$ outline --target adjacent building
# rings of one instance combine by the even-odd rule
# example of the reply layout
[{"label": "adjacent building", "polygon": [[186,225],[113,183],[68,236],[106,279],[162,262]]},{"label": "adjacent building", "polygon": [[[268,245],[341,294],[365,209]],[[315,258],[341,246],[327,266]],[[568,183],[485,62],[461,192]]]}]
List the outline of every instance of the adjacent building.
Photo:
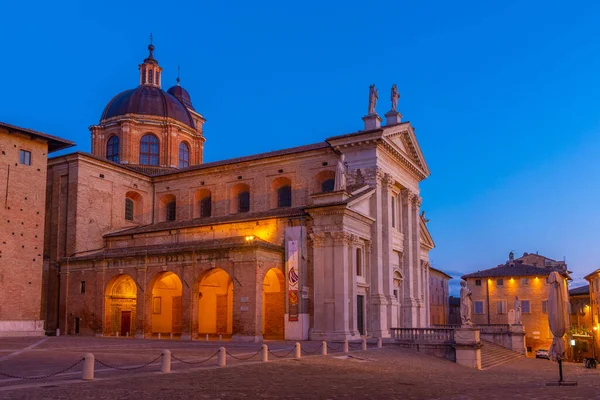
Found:
[{"label": "adjacent building", "polygon": [[429,292],[430,270],[428,254],[434,245],[420,208],[419,183],[430,174],[411,123],[403,122],[394,102],[383,126],[375,110],[376,92],[372,86],[364,130],[332,137],[318,143],[234,159],[203,163],[203,152],[206,140],[203,115],[193,106],[190,94],[178,83],[164,92],[161,69],[151,44],[148,57],[139,66],[138,87],[120,93],[107,103],[98,123],[91,127],[92,153],[77,152],[53,158],[48,164],[45,253],[50,271],[45,299],[48,330],[59,328],[65,333],[151,337],[161,333],[187,338],[221,335],[238,340],[256,341],[265,338],[306,339],[351,339],[366,335],[387,337],[392,327],[427,327],[430,322]]},{"label": "adjacent building", "polygon": [[430,324],[435,325],[442,325],[449,324],[449,288],[448,290],[449,280],[453,278],[442,271],[432,267],[429,267],[429,287],[430,319]]},{"label": "adjacent building", "polygon": [[569,290],[569,298],[571,314],[570,319],[571,324],[567,337],[568,341],[567,354],[570,360],[579,362],[588,357],[593,357],[596,353],[593,345],[594,327],[592,320],[590,301],[590,285],[580,286]]},{"label": "adjacent building", "polygon": [[0,122],[0,200],[3,204],[0,208],[0,336],[44,335],[44,311],[42,307],[42,296],[45,274],[45,260],[43,256],[44,240],[45,194],[48,153],[72,146],[73,142],[50,135]]},{"label": "adjacent building", "polygon": [[513,322],[509,320],[509,312],[514,309],[516,297],[521,301],[521,321],[525,328],[527,348],[531,351],[540,348],[548,349],[552,340],[552,335],[549,329],[547,312],[548,286],[546,280],[552,271],[557,271],[566,278],[570,280],[566,262],[553,260],[537,254],[531,254],[525,253],[522,258],[515,259],[513,253],[509,253],[509,260],[505,263],[492,268],[475,272],[462,277],[467,283],[468,288],[472,291],[473,308],[473,323],[478,324],[508,324]]},{"label": "adjacent building", "polygon": [[589,297],[590,315],[592,331],[591,332],[594,338],[593,343],[594,347],[600,349],[600,339],[599,341],[600,323],[600,269],[596,269],[595,271],[584,277],[589,283]]}]

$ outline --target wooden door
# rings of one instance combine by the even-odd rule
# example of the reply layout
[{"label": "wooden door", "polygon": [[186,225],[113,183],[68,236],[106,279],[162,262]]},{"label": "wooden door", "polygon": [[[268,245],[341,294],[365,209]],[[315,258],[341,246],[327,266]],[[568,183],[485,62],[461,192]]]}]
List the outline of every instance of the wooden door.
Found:
[{"label": "wooden door", "polygon": [[127,336],[127,334],[131,332],[131,311],[122,311],[121,314],[121,330],[120,335],[123,336]]},{"label": "wooden door", "polygon": [[357,327],[360,334],[363,335],[365,334],[364,329],[364,296],[362,295],[358,295],[357,298]]}]

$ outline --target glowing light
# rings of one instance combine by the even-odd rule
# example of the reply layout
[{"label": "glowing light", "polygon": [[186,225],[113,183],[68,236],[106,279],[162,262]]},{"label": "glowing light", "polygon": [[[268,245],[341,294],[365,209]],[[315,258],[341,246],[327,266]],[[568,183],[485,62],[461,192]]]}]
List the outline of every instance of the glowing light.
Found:
[{"label": "glowing light", "polygon": [[597,331],[598,327],[596,326],[594,326],[593,329],[595,331]]},{"label": "glowing light", "polygon": [[575,341],[573,338],[570,343],[571,343],[571,346],[575,346]]},{"label": "glowing light", "polygon": [[254,235],[249,235],[245,237],[245,240],[248,242],[252,241],[256,238],[255,237]]}]

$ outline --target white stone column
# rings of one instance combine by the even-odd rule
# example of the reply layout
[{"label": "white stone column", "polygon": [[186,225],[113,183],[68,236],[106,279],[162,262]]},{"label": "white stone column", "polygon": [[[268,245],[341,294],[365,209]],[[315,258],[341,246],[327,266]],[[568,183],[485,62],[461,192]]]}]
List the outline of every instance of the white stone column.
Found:
[{"label": "white stone column", "polygon": [[412,200],[413,206],[411,216],[413,220],[412,235],[413,267],[415,271],[414,287],[414,296],[417,301],[417,319],[415,327],[423,327],[427,325],[424,322],[423,308],[424,302],[424,289],[425,282],[423,282],[422,266],[420,256],[420,237],[419,210],[421,202],[421,198],[417,195],[413,193]]},{"label": "white stone column", "polygon": [[414,232],[413,228],[414,224],[413,201],[414,194],[408,188],[401,191],[402,209],[402,223],[404,235],[403,256],[404,290],[404,295],[401,306],[403,309],[403,326],[407,328],[414,327],[418,327],[417,323],[416,300],[416,291],[415,278],[416,270],[413,259],[415,258],[413,241],[414,237]]},{"label": "white stone column", "polygon": [[[360,248],[361,242],[356,235],[351,235],[349,250],[349,275],[350,279],[349,294],[349,314],[351,315],[349,326],[353,336],[359,335],[357,319],[358,314],[357,305],[357,272],[356,267],[358,262],[356,249]],[[361,266],[364,270],[364,265]]]},{"label": "white stone column", "polygon": [[385,297],[385,321],[382,321],[382,329],[389,330],[389,324],[392,320],[393,283],[392,274],[393,276],[393,251],[392,247],[393,241],[393,234],[392,219],[392,189],[395,181],[391,175],[386,173],[381,180],[382,192],[382,210],[384,211],[382,215],[382,238],[383,242],[382,247],[382,279],[383,283],[382,292]]},{"label": "white stone column", "polygon": [[[325,279],[325,270],[326,266],[325,257],[325,251],[326,237],[325,233],[312,233],[310,236],[313,252],[313,302],[314,306],[313,311],[313,321],[312,332],[319,335],[323,334],[326,328],[325,319],[325,300],[326,296]],[[322,336],[318,336],[318,338],[322,338]]]},{"label": "white stone column", "polygon": [[338,231],[331,233],[334,244],[333,250],[334,254],[333,271],[334,301],[334,315],[329,317],[334,319],[334,332],[330,332],[335,339],[347,338],[350,334],[349,323],[351,317],[349,313],[349,285],[350,283],[348,267],[348,252],[350,236],[347,232]]},{"label": "white stone column", "polygon": [[383,217],[384,211],[382,199],[383,194],[382,181],[384,174],[378,170],[375,183],[376,183],[375,196],[372,197],[372,207],[376,221],[372,226],[371,236],[373,245],[370,259],[371,263],[370,274],[370,295],[369,299],[370,307],[370,317],[372,332],[373,335],[379,337],[389,337],[389,329],[386,322],[387,315],[386,312],[387,301],[384,288],[383,281],[384,272],[383,267],[384,260],[383,255],[383,234],[384,224]]}]

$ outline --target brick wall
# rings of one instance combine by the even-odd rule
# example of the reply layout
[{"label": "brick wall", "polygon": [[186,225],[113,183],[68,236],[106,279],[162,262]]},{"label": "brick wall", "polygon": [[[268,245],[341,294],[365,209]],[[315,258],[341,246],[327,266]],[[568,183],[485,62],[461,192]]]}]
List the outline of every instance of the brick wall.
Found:
[{"label": "brick wall", "polygon": [[[0,320],[42,320],[41,309],[42,278],[44,261],[42,256],[44,242],[45,192],[47,153],[48,147],[46,142],[6,131],[0,129]],[[19,163],[20,150],[30,151],[31,155],[31,166]]]}]

